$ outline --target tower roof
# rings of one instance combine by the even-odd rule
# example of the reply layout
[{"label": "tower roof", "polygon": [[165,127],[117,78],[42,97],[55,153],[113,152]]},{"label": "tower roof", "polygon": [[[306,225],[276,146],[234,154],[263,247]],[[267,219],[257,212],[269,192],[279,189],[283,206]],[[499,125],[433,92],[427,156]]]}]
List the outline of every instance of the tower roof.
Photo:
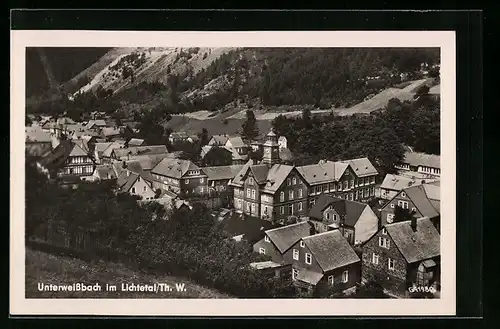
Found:
[{"label": "tower roof", "polygon": [[271,130],[267,135],[267,137],[276,137],[277,135]]}]

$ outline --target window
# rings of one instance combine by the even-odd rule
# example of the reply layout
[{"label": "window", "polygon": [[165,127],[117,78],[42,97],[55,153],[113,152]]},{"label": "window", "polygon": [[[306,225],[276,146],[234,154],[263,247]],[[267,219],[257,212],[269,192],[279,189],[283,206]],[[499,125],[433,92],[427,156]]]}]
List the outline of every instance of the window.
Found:
[{"label": "window", "polygon": [[416,211],[416,208],[414,207],[413,206],[411,210],[413,211]]},{"label": "window", "polygon": [[265,254],[265,248],[259,248],[259,254]]},{"label": "window", "polygon": [[358,200],[358,190],[356,190],[355,193],[355,200]]},{"label": "window", "polygon": [[189,184],[189,179],[185,179],[185,184]]},{"label": "window", "polygon": [[404,192],[402,192],[401,195],[401,197],[406,197],[406,193]]},{"label": "window", "polygon": [[335,191],[336,189],[336,184],[335,183],[331,183],[330,186],[330,191]]},{"label": "window", "polygon": [[303,197],[303,193],[302,189],[299,189],[298,192],[298,197],[301,198]]},{"label": "window", "polygon": [[344,181],[344,187],[343,185],[344,190],[347,190],[348,188],[348,181]]},{"label": "window", "polygon": [[251,205],[251,211],[254,212],[255,212],[256,208],[256,206],[253,202]]},{"label": "window", "polygon": [[252,199],[256,199],[256,190],[253,190],[253,188],[251,192],[252,198]]},{"label": "window", "polygon": [[344,231],[344,236],[345,238],[349,238],[350,236],[350,235],[349,231]]},{"label": "window", "polygon": [[326,214],[326,219],[329,220],[330,220],[330,214],[328,211]]},{"label": "window", "polygon": [[386,228],[383,228],[382,230],[382,234],[385,235],[387,234],[387,232]]},{"label": "window", "polygon": [[373,196],[375,195],[375,189],[376,188],[372,187],[370,189],[370,195]]},{"label": "window", "polygon": [[349,193],[349,200],[353,201],[353,196],[354,198],[353,194],[354,193]]},{"label": "window", "polygon": [[380,237],[379,238],[379,246],[382,247],[389,249],[390,245],[390,240],[386,238]]},{"label": "window", "polygon": [[266,235],[264,239],[266,243],[267,242],[270,242],[270,240],[268,236]]},{"label": "window", "polygon": [[143,192],[146,192],[147,191],[147,187],[145,185],[143,188]]},{"label": "window", "polygon": [[134,188],[133,186],[131,190],[132,194],[135,194],[136,192],[135,186]]},{"label": "window", "polygon": [[138,182],[142,181],[141,180],[140,176],[138,176],[137,181]]},{"label": "window", "polygon": [[296,185],[297,179],[296,181],[296,177],[293,177],[292,182],[293,185]]},{"label": "window", "polygon": [[290,186],[291,184],[291,180],[289,177],[287,180],[287,186]]},{"label": "window", "polygon": [[375,184],[375,176],[371,176],[370,179],[371,184]]},{"label": "window", "polygon": [[348,281],[348,271],[344,271],[342,274],[342,281],[343,283],[347,283]]},{"label": "window", "polygon": [[299,250],[295,249],[293,249],[293,259],[295,260],[299,260]]},{"label": "window", "polygon": [[281,192],[280,193],[280,202],[283,202],[284,200],[284,195],[285,195],[283,191]]},{"label": "window", "polygon": [[299,274],[299,271],[296,269],[292,269],[292,280],[296,280]]},{"label": "window", "polygon": [[398,202],[398,206],[404,209],[408,209],[409,207],[409,203],[407,201],[403,201],[399,200]]},{"label": "window", "polygon": [[311,199],[310,202],[311,206],[315,205],[315,199]]},{"label": "window", "polygon": [[379,264],[379,255],[378,255],[374,253],[372,255],[372,263],[375,264]]},{"label": "window", "polygon": [[350,188],[354,188],[354,180],[351,180],[350,183]]},{"label": "window", "polygon": [[294,198],[294,192],[295,191],[291,190],[289,192],[289,200],[293,200]]},{"label": "window", "polygon": [[288,206],[289,210],[289,214],[292,215],[293,213],[293,204],[292,204]]},{"label": "window", "polygon": [[298,211],[302,211],[303,209],[303,207],[302,202],[299,202],[298,205]]},{"label": "window", "polygon": [[200,178],[200,183],[204,183],[204,178]]},{"label": "window", "polygon": [[311,254],[307,253],[305,255],[305,263],[310,265],[311,263],[312,265],[312,258]]},{"label": "window", "polygon": [[249,198],[251,197],[251,189],[247,188],[247,196],[246,194],[247,198]]},{"label": "window", "polygon": [[253,184],[252,185],[254,184],[254,180],[253,177],[249,177],[249,184]]},{"label": "window", "polygon": [[284,206],[281,206],[280,209],[280,214],[283,215],[284,213]]},{"label": "window", "polygon": [[328,284],[330,285],[334,285],[334,277],[333,275],[329,275],[328,278]]},{"label": "window", "polygon": [[390,270],[394,270],[395,268],[395,262],[394,260],[389,258],[388,261],[388,269]]},{"label": "window", "polygon": [[303,242],[301,239],[300,243],[300,247],[304,248],[305,246],[304,240]]},{"label": "window", "polygon": [[391,203],[390,206],[391,208],[395,208],[394,204]]}]

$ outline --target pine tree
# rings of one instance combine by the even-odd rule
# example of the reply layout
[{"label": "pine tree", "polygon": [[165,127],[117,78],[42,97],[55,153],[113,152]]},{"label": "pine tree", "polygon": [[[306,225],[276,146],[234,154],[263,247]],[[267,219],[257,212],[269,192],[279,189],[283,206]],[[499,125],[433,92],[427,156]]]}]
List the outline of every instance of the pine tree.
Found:
[{"label": "pine tree", "polygon": [[246,113],[246,119],[244,123],[242,125],[242,133],[244,137],[248,140],[253,140],[257,137],[259,133],[256,119],[254,114],[252,110],[247,110]]}]

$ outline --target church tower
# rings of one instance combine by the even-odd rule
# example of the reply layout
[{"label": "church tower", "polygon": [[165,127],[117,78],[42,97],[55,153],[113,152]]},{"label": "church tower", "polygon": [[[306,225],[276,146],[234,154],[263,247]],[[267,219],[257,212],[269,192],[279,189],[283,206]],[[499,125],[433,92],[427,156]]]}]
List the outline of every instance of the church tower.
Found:
[{"label": "church tower", "polygon": [[264,163],[269,165],[273,165],[279,163],[280,163],[279,150],[278,138],[276,134],[271,130],[266,136],[266,141],[263,145],[263,158],[262,163]]}]

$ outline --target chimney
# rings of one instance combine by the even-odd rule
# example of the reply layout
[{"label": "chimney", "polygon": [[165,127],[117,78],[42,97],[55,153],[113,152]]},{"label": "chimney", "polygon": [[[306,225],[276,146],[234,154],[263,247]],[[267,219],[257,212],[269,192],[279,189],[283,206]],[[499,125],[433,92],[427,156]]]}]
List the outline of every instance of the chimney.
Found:
[{"label": "chimney", "polygon": [[410,220],[410,225],[414,233],[415,232],[417,231],[417,219],[416,217],[412,217],[411,222]]}]

